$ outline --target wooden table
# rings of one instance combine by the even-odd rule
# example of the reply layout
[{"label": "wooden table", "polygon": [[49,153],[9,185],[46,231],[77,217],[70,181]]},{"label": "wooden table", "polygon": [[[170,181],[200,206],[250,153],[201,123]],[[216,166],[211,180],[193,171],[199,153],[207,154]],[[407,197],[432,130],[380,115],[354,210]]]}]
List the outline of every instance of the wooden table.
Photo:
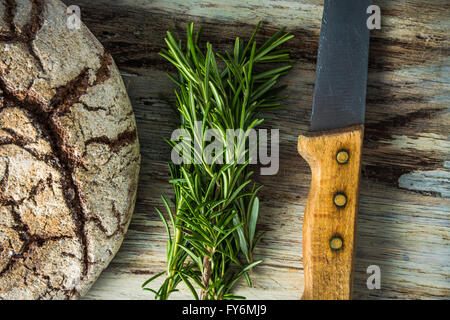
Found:
[{"label": "wooden table", "polygon": [[[286,109],[266,114],[265,128],[280,128],[280,170],[276,176],[261,176],[256,179],[265,186],[261,194],[262,207],[259,228],[267,232],[255,255],[265,261],[253,272],[254,288],[239,287],[236,292],[252,299],[299,299],[303,289],[301,242],[302,218],[310,180],[309,166],[296,152],[297,136],[307,130],[311,111],[316,59],[323,1],[315,0],[268,1],[264,0],[121,0],[113,1],[69,0],[66,4],[77,4],[81,7],[82,19],[113,56],[123,75],[136,115],[143,159],[136,210],[126,238],[118,254],[88,294],[86,299],[152,299],[152,295],[140,289],[142,282],[165,267],[166,234],[154,207],[161,207],[160,194],[170,195],[167,166],[171,151],[164,141],[176,126],[176,116],[170,107],[174,88],[163,73],[174,70],[156,54],[164,47],[163,36],[169,27],[184,39],[186,23],[192,21],[204,25],[204,38],[212,43],[216,50],[229,49],[235,36],[248,37],[259,20],[264,21],[260,39],[269,36],[285,25],[296,37],[288,44],[296,60],[293,69],[283,82],[288,85]],[[390,1],[375,1],[382,9],[382,28],[372,32],[367,99],[367,107],[356,259],[354,298],[448,299],[450,295],[450,216],[449,94],[449,2],[445,0],[414,0]],[[381,267],[381,290],[368,290],[366,270],[371,264]],[[173,298],[190,298],[190,293],[184,291]]]}]

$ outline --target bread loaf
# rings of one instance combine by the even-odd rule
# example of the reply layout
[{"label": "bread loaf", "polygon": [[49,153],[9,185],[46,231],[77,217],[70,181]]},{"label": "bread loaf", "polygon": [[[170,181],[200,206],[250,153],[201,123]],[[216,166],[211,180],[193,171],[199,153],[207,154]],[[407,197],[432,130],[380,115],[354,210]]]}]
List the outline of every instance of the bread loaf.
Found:
[{"label": "bread loaf", "polygon": [[121,77],[111,57],[83,24],[79,29],[68,27],[66,8],[59,0],[1,0],[0,5],[0,299],[71,299],[80,297],[87,291],[118,250],[128,226],[134,208],[140,160],[139,147],[133,111]]}]

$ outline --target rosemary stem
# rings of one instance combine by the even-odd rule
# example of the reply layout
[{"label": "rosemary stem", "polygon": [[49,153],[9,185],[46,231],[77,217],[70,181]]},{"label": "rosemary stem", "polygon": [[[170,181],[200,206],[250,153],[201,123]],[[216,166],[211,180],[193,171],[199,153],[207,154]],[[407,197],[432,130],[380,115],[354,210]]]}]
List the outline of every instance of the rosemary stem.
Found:
[{"label": "rosemary stem", "polygon": [[202,280],[202,284],[204,287],[201,292],[201,300],[206,300],[207,294],[209,290],[208,290],[211,274],[211,262],[208,256],[205,255],[203,258],[203,263]]},{"label": "rosemary stem", "polygon": [[[175,263],[172,259],[172,262],[169,266],[168,275],[169,273],[169,281],[167,289],[167,298],[169,296],[173,286],[173,278],[175,273],[176,265],[176,260]],[[181,239],[182,231],[180,227],[177,227],[175,233],[175,240],[172,249],[172,258],[175,258],[178,252],[178,244],[180,243]]]}]

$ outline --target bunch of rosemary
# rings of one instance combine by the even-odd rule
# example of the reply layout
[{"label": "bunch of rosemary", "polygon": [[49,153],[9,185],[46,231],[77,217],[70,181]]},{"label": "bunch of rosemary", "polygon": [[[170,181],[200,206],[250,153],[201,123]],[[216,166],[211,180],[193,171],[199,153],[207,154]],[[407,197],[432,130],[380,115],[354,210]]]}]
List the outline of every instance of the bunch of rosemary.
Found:
[{"label": "bunch of rosemary", "polygon": [[[159,54],[176,67],[179,73],[178,77],[168,76],[180,88],[176,91],[177,105],[181,120],[180,128],[185,130],[200,142],[200,150],[185,142],[196,161],[191,163],[169,164],[172,184],[175,192],[174,211],[162,195],[162,200],[169,216],[169,220],[157,209],[168,233],[167,252],[167,269],[144,282],[142,288],[154,293],[156,299],[168,299],[172,292],[178,291],[177,286],[183,281],[196,299],[238,299],[243,297],[232,295],[231,288],[243,275],[251,287],[249,271],[262,260],[253,261],[253,251],[262,234],[256,234],[256,227],[259,211],[259,202],[257,193],[261,187],[256,187],[250,179],[253,172],[248,169],[250,149],[247,132],[264,122],[257,116],[259,111],[280,107],[278,93],[283,88],[275,88],[278,79],[290,69],[289,65],[273,67],[272,63],[290,62],[289,51],[277,48],[294,36],[280,30],[258,48],[255,38],[259,23],[247,44],[236,37],[233,53],[215,54],[210,43],[206,43],[206,53],[198,46],[201,29],[194,35],[194,25],[190,23],[187,30],[187,44],[184,51],[180,42],[168,31],[165,40],[168,48]],[[208,128],[219,131],[224,150],[220,153],[205,154],[206,142],[205,135]],[[233,142],[233,151],[226,147],[230,141],[226,133],[227,129],[241,129],[246,133]],[[158,290],[147,288],[148,283],[165,274],[166,279]],[[269,62],[270,69],[257,73],[255,66]],[[175,141],[168,141],[180,156],[183,152]],[[234,155],[234,151],[247,157],[243,164]]]}]

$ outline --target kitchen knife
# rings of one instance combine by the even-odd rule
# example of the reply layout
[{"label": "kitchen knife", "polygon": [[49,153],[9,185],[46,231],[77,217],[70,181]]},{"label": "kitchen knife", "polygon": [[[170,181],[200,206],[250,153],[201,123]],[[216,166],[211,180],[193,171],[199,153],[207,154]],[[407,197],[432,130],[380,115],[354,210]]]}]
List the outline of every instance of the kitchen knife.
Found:
[{"label": "kitchen knife", "polygon": [[367,0],[325,0],[323,14],[316,71],[316,76],[310,132],[298,138],[298,152],[308,163],[312,172],[311,185],[304,215],[303,230],[303,256],[305,287],[302,299],[351,299],[352,288],[359,186],[361,153],[363,137],[369,42],[370,32],[366,25],[367,16],[366,11],[371,1]]}]

